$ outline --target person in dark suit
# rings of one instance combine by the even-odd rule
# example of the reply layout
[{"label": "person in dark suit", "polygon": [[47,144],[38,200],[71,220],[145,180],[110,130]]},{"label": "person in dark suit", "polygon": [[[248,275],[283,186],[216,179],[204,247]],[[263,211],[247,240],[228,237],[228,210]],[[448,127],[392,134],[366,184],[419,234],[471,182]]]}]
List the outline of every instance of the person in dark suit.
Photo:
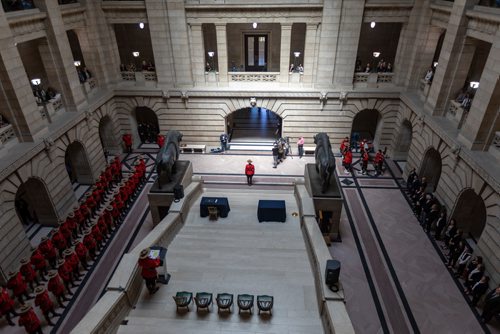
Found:
[{"label": "person in dark suit", "polygon": [[491,291],[486,295],[485,302],[481,316],[481,317],[485,323],[489,322],[493,316],[497,315],[500,311],[500,284],[497,288]]},{"label": "person in dark suit", "polygon": [[487,291],[489,287],[489,277],[485,275],[483,275],[481,279],[473,286],[471,290],[472,300],[471,304],[475,307],[476,305],[480,299]]},{"label": "person in dark suit", "polygon": [[472,288],[483,276],[485,269],[483,264],[478,264],[476,268],[470,272],[465,283],[466,290],[465,292],[469,294]]}]

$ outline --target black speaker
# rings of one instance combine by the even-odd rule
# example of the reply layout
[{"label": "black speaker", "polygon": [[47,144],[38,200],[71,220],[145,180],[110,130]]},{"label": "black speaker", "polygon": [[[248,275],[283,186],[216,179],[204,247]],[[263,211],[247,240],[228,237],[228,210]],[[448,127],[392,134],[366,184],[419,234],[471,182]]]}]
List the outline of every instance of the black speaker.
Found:
[{"label": "black speaker", "polygon": [[174,201],[178,202],[178,201],[184,197],[184,189],[182,184],[178,184],[173,187],[174,196]]},{"label": "black speaker", "polygon": [[339,261],[335,260],[327,260],[325,274],[325,280],[327,285],[330,286],[338,284],[340,272],[340,267],[341,265]]}]

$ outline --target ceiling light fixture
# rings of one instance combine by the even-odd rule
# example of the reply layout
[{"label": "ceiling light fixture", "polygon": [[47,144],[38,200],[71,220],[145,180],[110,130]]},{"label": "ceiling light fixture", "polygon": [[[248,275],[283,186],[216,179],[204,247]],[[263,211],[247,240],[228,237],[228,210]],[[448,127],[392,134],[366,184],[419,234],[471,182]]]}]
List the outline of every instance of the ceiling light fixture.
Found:
[{"label": "ceiling light fixture", "polygon": [[138,56],[139,58],[140,52],[139,51],[136,51],[132,52],[132,55],[137,58]]},{"label": "ceiling light fixture", "polygon": [[378,58],[379,57],[381,53],[379,52],[373,52],[373,57]]},{"label": "ceiling light fixture", "polygon": [[471,81],[470,83],[470,87],[474,89],[477,89],[479,86],[479,82],[475,81]]},{"label": "ceiling light fixture", "polygon": [[257,22],[253,22],[252,26],[254,30],[255,29],[257,28]]},{"label": "ceiling light fixture", "polygon": [[376,22],[372,21],[370,24],[370,26],[372,29],[376,26]]},{"label": "ceiling light fixture", "polygon": [[139,28],[142,29],[144,29],[145,25],[143,22],[140,22],[139,24]]}]

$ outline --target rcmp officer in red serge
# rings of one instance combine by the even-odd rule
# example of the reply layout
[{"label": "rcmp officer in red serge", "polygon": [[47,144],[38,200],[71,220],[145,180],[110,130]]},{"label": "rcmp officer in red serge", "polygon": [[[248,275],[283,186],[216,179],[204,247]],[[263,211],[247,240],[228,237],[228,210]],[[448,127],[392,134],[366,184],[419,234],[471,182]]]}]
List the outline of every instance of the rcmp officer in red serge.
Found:
[{"label": "rcmp officer in red serge", "polygon": [[22,258],[20,262],[21,266],[19,270],[20,272],[24,278],[25,282],[27,282],[33,291],[34,285],[33,286],[34,281],[38,286],[39,283],[36,275],[37,275],[35,270],[33,268],[31,263],[28,258]]},{"label": "rcmp officer in red serge", "polygon": [[5,316],[9,325],[11,326],[15,326],[15,323],[11,320],[11,316],[18,316],[20,315],[16,312],[14,307],[15,301],[11,298],[7,289],[3,287],[0,287],[0,316]]},{"label": "rcmp officer in red serge", "polygon": [[24,296],[28,299],[34,298],[28,294],[26,282],[23,279],[21,273],[17,272],[9,272],[7,286],[9,288],[13,291],[14,296],[18,299],[20,303],[23,303],[23,296]]},{"label": "rcmp officer in red serge", "polygon": [[252,160],[248,159],[250,160],[247,160],[248,164],[245,167],[245,174],[247,177],[247,182],[250,187],[252,184],[252,179],[255,173],[255,168],[253,164],[252,165]]},{"label": "rcmp officer in red serge", "polygon": [[30,258],[31,263],[38,272],[40,276],[44,281],[45,279],[45,274],[47,274],[47,263],[45,258],[39,248],[32,248],[32,254]]},{"label": "rcmp officer in red serge", "polygon": [[[66,298],[65,293],[65,289],[62,281],[57,271],[55,270],[51,270],[48,275],[49,279],[48,284],[48,291],[50,291],[56,298],[58,302],[61,307],[64,307],[63,301],[67,301],[70,300]],[[72,295],[71,291],[68,291],[70,295]]]},{"label": "rcmp officer in red serge", "polygon": [[27,333],[32,334],[44,334],[41,328],[41,324],[39,318],[33,310],[32,306],[28,304],[22,304],[20,311],[21,314],[18,323],[19,325],[24,327]]},{"label": "rcmp officer in red serge", "polygon": [[52,240],[47,237],[42,237],[41,240],[41,244],[40,242],[39,248],[41,252],[49,262],[49,263],[54,269],[56,266],[57,258],[57,254],[53,242],[52,244]]},{"label": "rcmp officer in red serge", "polygon": [[36,293],[35,301],[35,305],[40,308],[47,322],[51,326],[56,325],[51,321],[50,314],[55,317],[56,316],[60,316],[61,314],[55,312],[54,305],[45,287],[41,285],[35,288],[35,295]]},{"label": "rcmp officer in red serge", "polygon": [[153,259],[149,257],[150,249],[148,248],[141,251],[139,261],[138,259],[138,264],[142,269],[141,274],[146,283],[148,289],[150,294],[153,294],[160,288],[156,286],[156,281],[158,277],[157,273],[156,268],[160,266],[161,262],[159,258]]}]

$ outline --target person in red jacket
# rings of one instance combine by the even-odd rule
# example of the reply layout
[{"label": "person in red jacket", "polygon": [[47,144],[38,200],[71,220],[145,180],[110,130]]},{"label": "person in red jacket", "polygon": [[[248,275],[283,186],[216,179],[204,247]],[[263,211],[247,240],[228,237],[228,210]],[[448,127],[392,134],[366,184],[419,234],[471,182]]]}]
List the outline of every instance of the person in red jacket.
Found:
[{"label": "person in red jacket", "polygon": [[345,153],[347,148],[349,147],[349,137],[345,137],[342,141],[340,145],[340,153],[341,153],[343,157]]},{"label": "person in red jacket", "polygon": [[80,261],[77,254],[76,254],[72,248],[69,248],[64,251],[65,261],[65,262],[69,263],[69,267],[71,267],[73,275],[73,279],[75,280],[79,280],[81,276],[80,271]]},{"label": "person in red jacket", "polygon": [[48,261],[52,268],[55,268],[57,263],[57,253],[55,248],[52,242],[53,241],[46,236],[41,238],[41,242],[39,246],[39,248],[41,252]]},{"label": "person in red jacket", "polygon": [[86,229],[84,232],[83,244],[87,249],[92,260],[95,260],[96,256],[97,246],[97,244],[91,233],[91,229]]},{"label": "person in red jacket", "polygon": [[131,134],[125,133],[122,137],[123,142],[126,149],[125,153],[126,152],[129,153],[132,153],[132,138]]},{"label": "person in red jacket", "polygon": [[44,280],[46,279],[45,276],[47,273],[47,263],[45,258],[39,249],[40,248],[32,248],[32,253],[30,258],[30,262],[38,272],[41,279]]},{"label": "person in red jacket", "polygon": [[12,290],[12,291],[14,295],[22,305],[23,301],[24,303],[23,296],[29,299],[34,298],[28,294],[26,282],[23,279],[21,273],[17,272],[9,272],[8,276],[9,278],[7,283],[7,287]]},{"label": "person in red jacket", "polygon": [[77,238],[79,239],[75,239],[73,243],[76,255],[77,255],[84,270],[88,270],[88,264],[87,260],[88,250],[82,241],[82,238]]},{"label": "person in red jacket", "polygon": [[[57,271],[55,270],[51,270],[48,275],[49,279],[47,287],[48,291],[50,291],[56,298],[60,307],[65,307],[63,303],[65,301],[66,301],[70,300],[66,298],[65,293],[65,289],[62,281]],[[73,294],[72,293],[69,289],[68,292],[71,296]]]},{"label": "person in red jacket", "polygon": [[21,313],[20,317],[18,321],[19,326],[24,326],[27,333],[32,334],[43,334],[41,327],[41,323],[38,317],[34,311],[31,305],[27,304],[23,304],[20,309],[20,313]]},{"label": "person in red jacket", "polygon": [[52,314],[53,317],[62,315],[55,312],[54,306],[53,302],[48,293],[46,287],[39,285],[41,286],[36,287],[35,292],[36,295],[35,300],[35,305],[40,308],[46,320],[48,325],[55,326],[55,325],[51,320],[50,315]]},{"label": "person in red jacket", "polygon": [[157,143],[160,149],[162,148],[165,142],[165,137],[163,135],[159,134],[158,133],[156,140]]},{"label": "person in red jacket", "polygon": [[10,326],[15,326],[15,324],[12,320],[11,316],[19,316],[19,314],[15,311],[14,304],[15,306],[15,301],[11,298],[7,289],[3,287],[0,287],[0,316],[5,316],[7,321]]},{"label": "person in red jacket", "polygon": [[72,233],[72,237],[75,238],[78,236],[78,226],[73,212],[71,212],[68,216],[65,221],[65,223],[69,229]]},{"label": "person in red jacket", "polygon": [[103,211],[102,215],[105,222],[110,232],[114,230],[116,226],[113,219],[112,212],[113,208],[111,206],[107,206]]},{"label": "person in red jacket", "polygon": [[59,253],[59,256],[63,257],[62,256],[63,251],[67,248],[67,243],[66,239],[59,229],[60,228],[55,228],[52,232],[52,242],[57,249]]},{"label": "person in red jacket", "polygon": [[247,182],[250,187],[252,184],[252,180],[255,173],[255,168],[253,164],[252,165],[252,160],[248,159],[247,161],[247,165],[245,167],[245,174],[247,178]]},{"label": "person in red jacket", "polygon": [[369,155],[367,151],[363,149],[361,151],[362,169],[362,173],[363,175],[367,174],[367,170],[369,159]]},{"label": "person in red jacket", "polygon": [[59,260],[58,261],[58,273],[63,282],[66,289],[69,293],[71,291],[71,287],[75,287],[78,286],[74,283],[74,279],[73,277],[71,264],[67,261],[61,259]]},{"label": "person in red jacket", "polygon": [[156,269],[161,263],[160,259],[154,259],[149,257],[150,249],[148,248],[141,251],[139,261],[138,259],[138,264],[141,268],[141,274],[146,283],[146,286],[150,294],[154,294],[159,288],[156,284],[157,279],[158,275]]},{"label": "person in red jacket", "polygon": [[65,221],[60,220],[58,221],[59,225],[59,230],[60,232],[64,237],[66,241],[66,245],[70,245],[72,241],[72,232],[69,226]]},{"label": "person in red jacket", "polygon": [[104,241],[104,237],[98,225],[95,222],[90,225],[91,233],[96,242],[97,246],[97,249],[101,249],[103,245]]},{"label": "person in red jacket", "polygon": [[385,158],[383,153],[382,150],[379,149],[377,153],[376,154],[374,161],[376,170],[376,174],[377,176],[383,173],[383,165]]},{"label": "person in red jacket", "polygon": [[345,169],[345,174],[352,174],[353,170],[352,169],[352,162],[353,158],[351,149],[349,148],[348,147],[345,151],[345,153],[343,159],[343,165]]},{"label": "person in red jacket", "polygon": [[34,289],[34,282],[38,285],[39,283],[36,272],[33,268],[31,263],[29,259],[27,258],[22,258],[20,262],[21,266],[19,270],[22,275],[24,278],[25,282],[27,282],[32,290]]}]

